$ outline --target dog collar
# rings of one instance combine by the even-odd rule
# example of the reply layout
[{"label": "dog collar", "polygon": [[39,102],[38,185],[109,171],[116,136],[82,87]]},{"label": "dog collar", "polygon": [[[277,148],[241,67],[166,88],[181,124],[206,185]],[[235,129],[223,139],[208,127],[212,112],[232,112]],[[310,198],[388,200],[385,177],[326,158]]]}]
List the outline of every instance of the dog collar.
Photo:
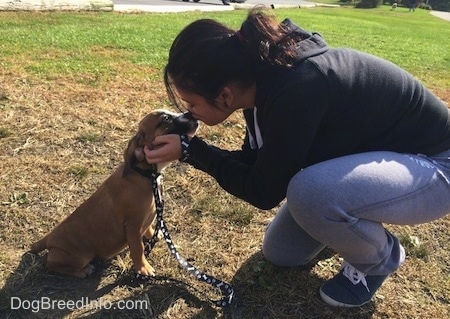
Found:
[{"label": "dog collar", "polygon": [[161,175],[157,172],[156,167],[156,165],[152,165],[150,169],[142,169],[134,165],[133,167],[132,165],[132,169],[141,175],[152,180],[153,180],[155,174],[157,176]]}]

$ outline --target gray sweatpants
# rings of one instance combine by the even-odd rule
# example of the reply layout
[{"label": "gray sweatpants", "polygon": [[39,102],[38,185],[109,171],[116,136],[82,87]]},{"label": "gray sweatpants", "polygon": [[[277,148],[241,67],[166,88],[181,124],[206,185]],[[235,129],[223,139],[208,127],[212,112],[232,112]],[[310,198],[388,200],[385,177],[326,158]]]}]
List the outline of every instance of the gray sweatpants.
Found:
[{"label": "gray sweatpants", "polygon": [[326,246],[331,247],[349,263],[362,272],[373,275],[387,275],[399,268],[401,261],[401,250],[399,240],[383,227],[383,223],[405,225],[419,224],[435,220],[444,216],[450,212],[450,150],[427,158],[423,155],[405,154],[390,152],[370,152],[346,156],[319,163],[303,169],[292,178],[287,190],[287,200],[267,228],[263,244],[263,254],[269,261],[281,266],[299,266],[307,263],[312,259]]}]

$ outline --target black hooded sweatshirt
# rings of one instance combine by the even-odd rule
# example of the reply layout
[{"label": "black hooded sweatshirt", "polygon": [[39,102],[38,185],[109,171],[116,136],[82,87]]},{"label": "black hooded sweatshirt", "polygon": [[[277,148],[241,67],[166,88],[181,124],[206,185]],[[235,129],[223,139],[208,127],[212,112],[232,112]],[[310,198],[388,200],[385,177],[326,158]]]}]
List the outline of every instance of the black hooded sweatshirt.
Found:
[{"label": "black hooded sweatshirt", "polygon": [[243,110],[247,125],[247,133],[241,151],[228,151],[209,145],[195,136],[189,146],[189,163],[214,177],[226,191],[261,209],[272,209],[285,198],[288,183],[295,174],[305,167],[326,160],[350,154],[374,151],[390,151],[406,153],[436,154],[450,148],[450,113],[448,108],[411,75],[399,67],[382,59],[350,49],[330,48],[319,34],[306,32],[287,19],[283,23],[304,38],[298,44],[299,59],[293,68],[272,68],[259,76],[256,85],[255,108]]}]

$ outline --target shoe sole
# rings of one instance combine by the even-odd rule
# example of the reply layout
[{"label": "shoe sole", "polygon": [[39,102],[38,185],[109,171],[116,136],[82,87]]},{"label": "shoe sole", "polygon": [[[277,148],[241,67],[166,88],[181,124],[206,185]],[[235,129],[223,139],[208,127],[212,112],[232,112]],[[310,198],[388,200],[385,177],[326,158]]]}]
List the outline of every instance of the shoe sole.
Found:
[{"label": "shoe sole", "polygon": [[329,305],[336,307],[340,307],[351,308],[359,307],[364,305],[371,301],[372,300],[369,300],[360,304],[356,305],[350,304],[346,304],[335,300],[330,297],[323,292],[321,288],[320,290],[320,295],[323,301]]}]

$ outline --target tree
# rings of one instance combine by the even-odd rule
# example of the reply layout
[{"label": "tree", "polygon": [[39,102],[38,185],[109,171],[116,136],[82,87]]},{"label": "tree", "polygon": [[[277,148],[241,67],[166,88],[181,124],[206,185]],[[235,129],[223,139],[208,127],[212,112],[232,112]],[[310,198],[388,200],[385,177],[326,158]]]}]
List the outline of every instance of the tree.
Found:
[{"label": "tree", "polygon": [[383,0],[361,0],[355,4],[355,7],[360,8],[375,8],[381,5],[382,1]]},{"label": "tree", "polygon": [[450,0],[430,0],[426,1],[426,5],[427,4],[433,8],[433,10],[441,11],[445,11],[450,12]]},{"label": "tree", "polygon": [[430,9],[439,11],[443,11],[450,12],[450,0],[360,0],[355,5],[355,7],[360,8],[375,8],[379,6],[383,3],[384,4],[389,3],[387,4],[392,5],[395,1],[400,5],[408,7],[410,2],[411,1],[416,2],[416,6],[423,9]]}]

